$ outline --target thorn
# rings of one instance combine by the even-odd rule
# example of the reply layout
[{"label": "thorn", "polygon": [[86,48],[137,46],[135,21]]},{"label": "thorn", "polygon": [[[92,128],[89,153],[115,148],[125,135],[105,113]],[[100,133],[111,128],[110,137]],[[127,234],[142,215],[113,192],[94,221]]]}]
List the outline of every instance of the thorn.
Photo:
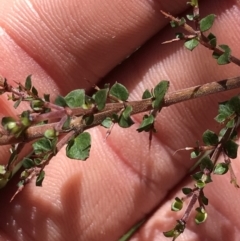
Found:
[{"label": "thorn", "polygon": [[106,141],[109,135],[110,135],[113,128],[115,124],[114,122],[113,122],[110,127],[107,131],[106,133],[105,140]]},{"label": "thorn", "polygon": [[162,42],[161,44],[166,44],[174,42],[181,40],[180,38],[176,38],[174,39]]},{"label": "thorn", "polygon": [[153,131],[151,129],[149,132],[149,144],[148,148],[149,146],[149,150],[150,152],[152,141],[152,137]]},{"label": "thorn", "polygon": [[20,185],[22,186],[19,186],[18,190],[17,190],[10,200],[10,202],[12,202],[18,193],[19,193],[23,190],[24,186],[25,185]]},{"label": "thorn", "polygon": [[177,152],[182,151],[187,151],[196,149],[193,147],[184,147],[186,148],[182,148],[177,150],[173,153],[174,156]]}]

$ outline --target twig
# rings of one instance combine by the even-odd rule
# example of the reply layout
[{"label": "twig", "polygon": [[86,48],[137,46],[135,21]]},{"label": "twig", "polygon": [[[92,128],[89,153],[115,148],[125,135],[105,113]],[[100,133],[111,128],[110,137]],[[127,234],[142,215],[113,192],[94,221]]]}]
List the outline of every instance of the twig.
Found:
[{"label": "twig", "polygon": [[[161,10],[159,11],[166,17],[170,19],[170,20],[175,22],[181,27],[191,34],[196,36],[202,45],[213,51],[218,54],[221,55],[225,52],[219,48],[215,47],[212,46],[208,41],[207,37],[205,36],[199,31],[194,30],[191,26],[186,23],[182,24],[180,19],[176,18],[170,14],[167,13]],[[229,60],[239,66],[240,66],[240,60],[234,56],[233,55],[229,55]]]},{"label": "twig", "polygon": [[[226,91],[233,89],[240,88],[240,77],[231,78],[219,81],[196,86],[166,94],[165,99],[164,97],[163,107],[167,107],[174,104],[205,96],[216,93]],[[79,115],[81,116],[72,118],[70,124],[71,128],[68,130],[60,130],[59,133],[60,135],[65,133],[73,129],[78,131],[90,128],[100,124],[107,117],[111,117],[112,114],[120,112],[124,107],[124,103],[107,103],[103,111],[98,112],[94,114],[94,120],[91,125],[87,125],[83,122],[82,118],[84,114],[94,113],[92,109],[86,111],[81,108],[77,108],[73,110],[74,115]],[[0,137],[0,145],[12,144],[22,142],[28,142],[34,139],[39,138],[43,136],[45,131],[51,129],[56,129],[59,122],[54,123],[41,125],[32,126],[27,129],[23,135],[21,135],[17,138],[13,135],[7,133],[3,133]],[[152,110],[152,99],[146,99],[138,101],[125,102],[132,107],[132,115]]]}]

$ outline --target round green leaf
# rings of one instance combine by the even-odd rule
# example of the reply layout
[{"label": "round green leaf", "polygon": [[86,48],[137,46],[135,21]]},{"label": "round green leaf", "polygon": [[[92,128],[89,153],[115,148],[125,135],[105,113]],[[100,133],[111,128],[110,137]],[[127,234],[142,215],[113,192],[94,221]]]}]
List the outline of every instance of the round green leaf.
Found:
[{"label": "round green leaf", "polygon": [[59,95],[60,96],[57,96],[54,102],[55,104],[59,106],[66,107],[67,105],[66,101],[65,101],[64,97],[63,97]]},{"label": "round green leaf", "polygon": [[108,91],[110,90],[106,89],[101,89],[97,91],[94,96],[95,102],[97,107],[99,111],[103,110],[105,107],[106,102],[108,94]]},{"label": "round green leaf", "polygon": [[89,156],[89,154],[91,146],[91,137],[89,133],[88,132],[84,132],[80,134],[75,138],[75,139],[69,142],[66,149],[66,153],[69,158],[73,159],[82,160],[86,160]]},{"label": "round green leaf", "polygon": [[45,137],[43,138],[42,138],[38,140],[32,144],[34,150],[36,155],[48,152],[52,150],[52,145],[50,140]]},{"label": "round green leaf", "polygon": [[211,33],[207,36],[207,37],[211,46],[215,48],[217,44],[217,40],[215,35]]},{"label": "round green leaf", "polygon": [[224,146],[224,150],[227,156],[233,159],[235,159],[237,156],[238,144],[236,143],[232,140],[228,140],[225,144],[224,142],[223,148]]},{"label": "round green leaf", "polygon": [[67,94],[64,98],[66,102],[67,105],[71,108],[82,107],[84,105],[85,101],[85,91],[82,89],[78,89],[74,90]]},{"label": "round green leaf", "polygon": [[186,195],[190,194],[191,192],[192,194],[192,189],[190,188],[184,187],[183,189],[182,187],[182,192]]},{"label": "round green leaf", "polygon": [[126,101],[128,99],[129,95],[129,93],[125,86],[124,86],[121,84],[116,82],[111,88],[109,92],[111,95],[122,101]]},{"label": "round green leaf", "polygon": [[136,130],[139,132],[145,131],[147,132],[152,129],[152,128],[154,124],[154,120],[155,120],[154,116],[150,114],[149,116],[147,115],[144,116],[142,121],[138,129]]},{"label": "round green leaf", "polygon": [[110,128],[112,124],[113,123],[111,118],[109,117],[108,117],[102,121],[101,125],[105,127],[106,128]]},{"label": "round green leaf", "polygon": [[203,32],[208,30],[212,27],[214,20],[216,16],[217,15],[211,14],[207,16],[200,20],[199,24],[200,26],[200,30]]},{"label": "round green leaf", "polygon": [[152,105],[154,109],[156,109],[160,110],[164,99],[164,97],[169,87],[169,81],[163,80],[158,84],[156,85],[153,92],[155,99],[156,100],[154,100]]},{"label": "round green leaf", "polygon": [[190,157],[191,159],[195,159],[195,158],[199,157],[200,153],[201,152],[197,150],[195,151],[194,151],[190,153]]},{"label": "round green leaf", "polygon": [[174,237],[175,235],[175,231],[173,228],[172,230],[164,232],[163,233],[165,237]]},{"label": "round green leaf", "polygon": [[197,39],[193,39],[186,41],[184,44],[184,45],[187,49],[191,51],[198,46],[199,42]]},{"label": "round green leaf", "polygon": [[44,179],[45,175],[45,171],[43,170],[42,170],[37,177],[36,182],[36,186],[42,186],[42,183]]},{"label": "round green leaf", "polygon": [[130,116],[132,111],[132,107],[130,106],[126,106],[126,107],[122,113],[119,118],[118,123],[120,127],[127,128],[134,124],[134,123],[131,118]]},{"label": "round green leaf", "polygon": [[147,89],[148,90],[145,90],[142,96],[142,99],[145,99],[152,98],[152,96],[151,92]]},{"label": "round green leaf", "polygon": [[206,211],[202,208],[199,207],[196,209],[197,213],[195,217],[195,220],[196,224],[200,224],[206,221],[207,217],[207,215]]},{"label": "round green leaf", "polygon": [[177,197],[176,197],[174,201],[171,206],[171,210],[174,211],[180,211],[182,209],[183,205],[183,201]]},{"label": "round green leaf", "polygon": [[218,163],[215,167],[213,173],[219,175],[223,175],[228,172],[229,166],[227,163]]},{"label": "round green leaf", "polygon": [[217,133],[216,135],[213,131],[207,130],[203,133],[203,141],[206,145],[211,146],[217,145],[218,143],[218,138]]},{"label": "round green leaf", "polygon": [[214,165],[212,161],[209,156],[209,155],[201,159],[200,168],[201,171],[204,171],[206,169],[210,171],[213,169],[213,165]]},{"label": "round green leaf", "polygon": [[27,169],[31,168],[35,166],[35,164],[33,160],[29,158],[24,158],[23,161],[23,166],[26,170]]}]

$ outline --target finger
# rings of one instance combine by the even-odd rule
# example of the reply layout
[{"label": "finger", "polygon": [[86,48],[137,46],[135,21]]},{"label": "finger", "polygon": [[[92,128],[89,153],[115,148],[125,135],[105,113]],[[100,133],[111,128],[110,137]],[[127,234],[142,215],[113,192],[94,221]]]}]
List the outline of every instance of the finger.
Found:
[{"label": "finger", "polygon": [[[84,78],[89,79],[94,83],[150,37],[167,22],[163,17],[159,18],[158,5],[153,5],[143,0],[141,6],[129,1],[111,2],[107,5],[120,10],[116,13],[93,5],[93,10],[87,5],[82,5],[78,2],[73,6],[69,6],[69,12],[65,12],[66,2],[58,6],[46,6],[44,2],[16,1],[0,1],[1,47],[3,62],[0,68],[1,74],[11,80],[22,81],[29,73],[34,73],[34,84],[42,93],[49,89],[52,96],[60,91],[65,92],[79,85]],[[67,161],[64,153],[53,160],[53,166],[48,169],[52,176],[42,189],[26,188],[25,199],[17,198],[12,204],[8,203],[14,192],[8,189],[4,193],[3,198],[1,227],[6,237],[14,239],[24,239],[45,240],[49,239],[64,240],[78,237],[81,240],[99,240],[98,229],[102,228],[100,234],[105,240],[117,238],[129,225],[128,221],[116,232],[119,222],[112,222],[111,213],[117,216],[123,209],[126,215],[132,207],[131,202],[128,209],[122,208],[113,212],[124,190],[120,184],[120,191],[115,197],[115,190],[112,186],[119,187],[121,174],[125,174],[125,168],[117,169],[121,160],[110,149],[105,152],[101,150],[102,146],[97,147],[95,142],[93,156],[86,166]],[[184,1],[179,2],[179,6],[174,2],[175,8],[174,12],[181,9],[185,5]],[[117,158],[117,164],[108,165],[111,160]],[[96,135],[102,143],[102,135],[97,131]],[[99,167],[99,172],[93,171],[97,163]],[[8,114],[12,114],[15,110],[7,109]],[[106,15],[111,21],[102,19]],[[164,9],[168,12],[168,4]],[[129,185],[126,190],[133,189]],[[102,191],[97,185],[103,186]],[[106,205],[111,202],[110,208]],[[108,216],[108,221],[103,224]],[[83,14],[84,23],[81,18]]]},{"label": "finger", "polygon": [[[144,89],[149,86],[153,86],[161,79],[169,79],[172,89],[179,89],[225,78],[238,75],[238,67],[231,64],[227,66],[217,66],[215,60],[211,58],[211,53],[207,50],[203,48],[196,49],[191,53],[184,50],[182,46],[171,44],[170,50],[166,46],[162,47],[158,44],[170,38],[168,31],[164,32],[154,40],[125,65],[125,71],[118,69],[109,76],[108,82],[112,80],[120,82],[129,83],[130,89],[132,88],[135,99],[140,97]],[[159,133],[155,135],[161,145],[169,149],[173,151],[182,147],[194,145],[195,141],[200,139],[204,130],[211,129],[218,131],[222,127],[217,125],[213,118],[217,113],[217,102],[224,101],[238,92],[236,91],[218,95],[170,107],[159,115],[157,129]],[[207,195],[209,195],[210,206],[207,210],[212,219],[205,224],[199,229],[190,223],[187,227],[191,229],[178,240],[201,240],[207,237],[211,240],[224,240],[227,234],[230,238],[237,241],[237,234],[233,233],[233,229],[239,230],[235,206],[231,204],[233,200],[239,201],[234,187],[229,184],[229,176],[221,178],[216,178],[217,183],[212,187],[207,187]],[[233,39],[238,37],[234,28],[229,28],[230,25],[238,20],[239,12],[239,4],[234,2],[230,3],[219,1],[218,9],[215,4],[202,3],[200,9],[202,16],[212,13],[216,13],[217,17],[212,32],[217,35],[219,43],[225,43],[230,46],[235,56],[240,56],[240,51],[239,47]],[[174,169],[178,174],[171,180],[179,185],[172,192],[173,194],[167,199],[165,204],[160,206],[159,210],[154,216],[132,240],[136,241],[153,240],[151,239],[165,240],[161,232],[166,231],[173,227],[177,218],[181,217],[182,213],[177,217],[170,214],[170,201],[177,195],[177,191],[187,184],[178,182],[182,177],[182,173]],[[185,167],[193,164],[184,156],[179,155],[175,160],[170,157],[162,169],[166,170],[178,167]],[[122,150],[123,146],[120,144],[113,145],[113,149]],[[239,170],[239,165],[234,161],[234,168],[237,174]],[[157,182],[167,185],[169,179],[165,179]],[[122,138],[118,135],[111,143],[116,143],[116,139]],[[226,205],[222,203],[222,200],[228,200]],[[130,151],[124,154],[129,157]],[[122,137],[125,143],[127,138]],[[237,224],[233,227],[231,223]],[[140,148],[134,147],[135,150]]]},{"label": "finger", "polygon": [[[49,93],[52,101],[59,93],[65,94],[69,91],[76,88],[92,88],[90,83],[94,84],[116,65],[122,61],[166,24],[167,20],[159,14],[160,6],[167,11],[171,9],[175,12],[179,11],[186,6],[184,1],[178,1],[173,4],[168,4],[157,2],[141,1],[137,3],[134,1],[96,1],[92,4],[75,0],[67,3],[64,1],[60,1],[52,3],[48,1],[28,1],[0,0],[0,45],[1,57],[0,74],[7,78],[10,84],[14,84],[13,80],[23,83],[25,79],[29,74],[33,74],[33,84],[38,90],[40,94]],[[16,115],[16,110],[9,103],[5,95],[1,100],[1,115],[12,116]],[[17,110],[22,111],[27,107],[22,104]],[[1,148],[1,153],[6,157],[6,148]]]},{"label": "finger", "polygon": [[[1,17],[0,24],[2,28],[2,37],[4,41],[3,45],[10,44],[4,52],[5,58],[10,57],[16,62],[4,63],[7,65],[1,67],[0,71],[7,77],[16,79],[16,74],[19,78],[24,77],[32,70],[37,81],[41,83],[43,90],[48,83],[49,87],[54,86],[66,91],[77,86],[88,86],[84,79],[89,80],[94,83],[97,81],[134,51],[166,24],[166,19],[158,13],[160,8],[169,11],[171,8],[174,13],[186,7],[185,1],[178,1],[173,4],[166,4],[161,2],[141,1],[137,3],[134,1],[95,1],[94,4],[75,0],[68,4],[64,1],[60,1],[53,3],[46,1],[13,1],[2,0],[0,3],[0,13]],[[24,70],[21,70],[24,64]]]},{"label": "finger", "polygon": [[[160,193],[153,193],[156,189],[155,185],[151,185],[155,187],[151,190],[152,192],[150,198],[148,195],[148,203],[144,204],[145,200],[144,196],[149,193],[149,185],[147,189],[145,184],[148,184],[146,180],[149,178],[149,174],[153,166],[149,165],[147,170],[145,169],[146,165],[142,165],[142,168],[139,173],[139,168],[135,169],[130,166],[130,168],[133,172],[135,174],[136,180],[131,176],[135,176],[131,174],[129,180],[130,185],[126,189],[122,188],[120,191],[124,193],[128,193],[134,189],[134,194],[139,192],[139,195],[134,195],[135,199],[137,203],[135,207],[131,205],[131,201],[127,206],[126,199],[123,199],[123,205],[122,209],[118,209],[117,214],[115,213],[112,214],[112,210],[116,207],[119,202],[119,200],[122,196],[121,193],[117,195],[115,189],[111,190],[111,187],[115,185],[117,187],[121,186],[118,180],[127,180],[126,170],[125,166],[121,168],[120,164],[119,166],[115,163],[111,164],[114,166],[109,166],[112,160],[116,159],[116,163],[119,159],[127,160],[122,158],[118,158],[113,155],[111,151],[106,151],[106,153],[101,153],[102,149],[102,146],[94,146],[94,150],[97,151],[93,153],[94,161],[90,158],[91,164],[85,171],[83,175],[85,175],[83,179],[85,181],[83,184],[84,187],[81,194],[81,198],[88,194],[91,195],[84,198],[82,199],[87,202],[90,208],[96,206],[96,210],[102,210],[106,205],[106,200],[111,200],[111,205],[107,211],[103,212],[101,217],[97,217],[93,223],[93,217],[95,218],[96,212],[92,211],[89,215],[88,223],[85,218],[82,222],[79,223],[83,224],[85,220],[85,225],[84,230],[90,226],[86,234],[82,234],[82,238],[88,237],[93,238],[95,237],[97,227],[101,226],[101,223],[106,220],[106,217],[109,217],[110,221],[115,219],[111,219],[111,213],[115,218],[117,215],[118,219],[117,226],[110,225],[107,221],[102,231],[103,237],[108,237],[112,238],[116,233],[116,226],[120,233],[124,227],[124,230],[128,225],[136,219],[143,215],[141,214],[147,212],[151,207],[155,205],[156,201],[156,197],[161,199],[164,195],[164,188],[162,196],[157,195]],[[43,205],[38,204],[41,211],[48,207],[49,201],[60,200],[68,207],[63,208],[67,214],[69,212],[69,216],[68,220],[76,213],[74,220],[79,220],[79,216],[83,215],[75,212],[79,207],[78,204],[80,200],[78,200],[79,196],[78,190],[69,188],[72,187],[77,187],[73,184],[79,184],[80,181],[75,179],[73,174],[73,178],[66,184],[66,179],[60,180],[64,183],[62,184],[63,190],[62,195],[63,196],[59,197],[59,193],[55,196],[51,193],[49,196],[50,199]],[[51,216],[54,217],[50,222],[52,224],[58,225],[58,228],[63,227],[59,224],[62,223],[62,218],[60,223],[57,222],[58,214],[62,217],[62,213],[60,213],[55,209],[51,209]],[[92,167],[96,166],[98,159],[101,159],[101,168],[98,169],[99,175],[96,175],[96,170],[87,170]],[[162,173],[157,172],[161,169],[159,165],[156,170],[152,175],[154,180],[157,174],[161,176]],[[140,165],[148,157],[147,152],[143,154],[140,160]],[[105,187],[105,191],[102,190],[96,193],[96,185],[98,188],[98,184]],[[84,208],[80,208],[80,209],[86,216],[89,211],[89,208],[85,208],[86,211],[84,213]],[[140,140],[132,147],[142,147]],[[70,201],[66,201],[65,197],[71,194],[73,195],[73,199],[67,199]],[[68,173],[74,174],[76,166],[74,166]],[[67,231],[67,228],[60,232],[61,235],[66,235]],[[147,171],[146,175],[142,175],[140,182],[138,177],[146,170]],[[126,221],[126,216],[131,214],[133,218]],[[152,157],[148,158],[150,163],[152,159],[157,160],[156,156]],[[79,230],[79,226],[75,226],[74,233]],[[165,187],[166,189],[174,184],[171,181],[170,184]],[[30,201],[36,202],[37,196],[33,196],[33,200]],[[138,213],[131,210],[134,208],[138,208]],[[175,173],[175,169],[172,171],[170,167],[167,171]],[[45,195],[44,195],[43,199],[40,198],[39,202],[43,202]],[[105,182],[101,180],[107,175]],[[155,147],[154,151],[157,152],[159,148]],[[62,175],[66,174],[66,170],[63,170]],[[68,202],[75,204],[70,207]],[[73,221],[69,226],[76,225]],[[121,149],[116,154],[122,154]],[[94,135],[99,135],[101,140],[102,136],[98,133]],[[79,172],[76,172],[75,176],[79,176]],[[132,199],[131,193],[128,201]],[[110,171],[106,172],[107,168],[108,166]],[[117,132],[120,138],[121,133]],[[136,140],[135,139],[132,135],[132,140]],[[117,169],[116,173],[112,171]],[[119,223],[121,224],[121,227],[118,227]],[[60,167],[63,166],[61,163],[60,161]],[[136,160],[132,160],[137,164]],[[103,195],[107,193],[109,196]],[[143,201],[140,204],[139,200]],[[100,151],[101,155],[97,153]],[[158,184],[159,178],[156,183]],[[142,188],[145,187],[146,191]],[[115,195],[114,200],[112,197]],[[57,197],[57,198],[53,200],[54,197]],[[144,183],[140,183],[141,180]],[[103,196],[107,198],[105,200]],[[167,175],[165,173],[165,178]],[[59,231],[57,228],[55,230]],[[166,169],[163,170],[166,172]],[[93,193],[94,195],[89,194]],[[97,202],[100,200],[100,203]],[[121,223],[124,222],[124,225]],[[127,140],[131,140],[130,138]],[[123,154],[125,155],[125,151]],[[130,162],[126,162],[127,164]],[[106,212],[110,212],[110,214]],[[162,155],[165,156],[166,154]],[[125,182],[122,183],[125,184]]]}]

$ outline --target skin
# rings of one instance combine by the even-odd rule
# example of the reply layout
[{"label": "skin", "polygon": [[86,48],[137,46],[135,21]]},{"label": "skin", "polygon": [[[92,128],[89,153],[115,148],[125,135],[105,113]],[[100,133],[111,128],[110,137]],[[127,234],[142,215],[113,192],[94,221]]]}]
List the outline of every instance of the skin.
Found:
[{"label": "skin", "polygon": [[[181,187],[193,185],[187,173],[193,163],[187,152],[174,153],[177,149],[195,145],[195,140],[201,140],[202,133],[207,129],[218,131],[221,127],[212,119],[217,113],[217,102],[226,100],[237,91],[215,95],[165,108],[156,120],[157,133],[153,138],[151,150],[148,150],[148,133],[136,133],[137,124],[126,130],[115,126],[110,136],[104,141],[106,130],[102,128],[95,128],[90,131],[93,141],[90,158],[85,162],[67,159],[63,148],[46,168],[46,177],[41,188],[35,186],[33,181],[9,204],[9,200],[16,190],[15,181],[1,191],[1,199],[0,240],[53,240],[110,241],[117,240],[138,221],[151,213],[153,215],[130,241],[167,240],[161,233],[174,227],[175,221],[182,215],[170,212],[170,204],[175,196],[181,196]],[[231,64],[227,66],[218,66],[208,50],[201,46],[191,53],[183,48],[182,43],[174,43],[161,46],[161,42],[172,39],[176,30],[166,27],[168,20],[159,14],[160,9],[178,16],[187,8],[185,0],[171,1],[135,1],[99,0],[95,1],[77,0],[66,1],[28,0],[0,0],[0,51],[1,55],[0,74],[10,81],[24,81],[27,75],[32,74],[33,83],[38,88],[40,93],[50,93],[52,100],[59,92],[63,95],[76,88],[90,89],[89,81],[102,86],[102,82],[111,83],[117,81],[126,85],[131,94],[130,100],[139,99],[146,88],[152,88],[162,79],[170,79],[170,91],[175,90],[239,75],[239,68]],[[240,231],[239,208],[240,197],[238,191],[229,182],[230,178],[228,174],[224,176],[214,176],[214,182],[207,187],[205,193],[210,202],[207,208],[209,217],[206,223],[198,227],[190,219],[186,231],[178,240],[212,241],[227,240],[238,240]],[[211,31],[217,35],[219,44],[226,43],[230,46],[235,56],[240,56],[239,40],[240,36],[239,18],[240,14],[240,1],[219,1],[201,1],[200,12],[204,16],[213,12],[218,16]],[[6,96],[0,98],[1,114],[11,116],[16,113]],[[1,147],[1,163],[5,163],[8,156],[8,147]],[[238,160],[233,160],[233,167],[237,176],[240,171]],[[134,117],[135,122],[140,123],[142,114]],[[143,47],[127,59],[139,46]],[[24,110],[24,104],[19,110]]]}]

